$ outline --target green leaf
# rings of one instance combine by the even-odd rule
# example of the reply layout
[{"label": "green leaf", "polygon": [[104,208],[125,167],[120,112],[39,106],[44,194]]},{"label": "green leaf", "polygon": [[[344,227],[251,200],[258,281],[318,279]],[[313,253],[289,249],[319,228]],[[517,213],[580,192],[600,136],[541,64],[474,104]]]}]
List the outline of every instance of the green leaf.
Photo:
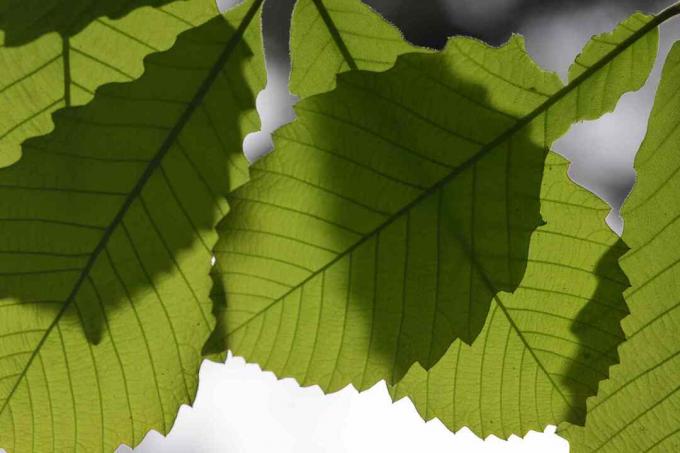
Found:
[{"label": "green leaf", "polygon": [[297,0],[291,23],[290,53],[293,62],[289,87],[291,92],[301,97],[305,97],[332,90],[335,85],[336,74],[357,68],[374,71],[386,70],[393,66],[397,56],[401,54],[420,50],[425,51],[406,42],[398,29],[390,24],[360,0]]},{"label": "green leaf", "polygon": [[[623,340],[620,322],[627,311],[621,292],[629,285],[616,260],[628,249],[604,224],[603,217],[609,208],[584,190],[569,182],[562,159],[551,154],[546,166],[541,197],[541,211],[548,224],[537,229],[532,239],[526,274],[515,293],[499,293],[492,302],[491,314],[477,341],[469,347],[458,340],[429,372],[416,364],[392,390],[394,399],[409,397],[425,419],[439,418],[453,432],[465,426],[483,438],[491,434],[507,437],[513,434],[525,435],[531,429],[542,431],[546,425],[568,422],[582,425],[585,421],[587,398],[597,393],[598,383],[608,376],[608,367],[618,362],[616,349]],[[606,94],[599,99],[603,109],[614,109],[618,94],[634,80],[644,80],[654,59],[650,53],[635,59],[617,59],[612,63],[613,72],[598,73],[591,84],[581,87],[580,102],[596,97],[601,89]],[[627,37],[624,33],[630,20],[610,33],[594,37],[571,67],[569,74],[572,81],[604,56],[614,45]],[[645,69],[636,64],[643,60]]]},{"label": "green leaf", "polygon": [[586,398],[595,394],[599,382],[607,377],[609,366],[617,362],[616,348],[624,338],[619,322],[628,313],[621,293],[629,285],[616,260],[628,249],[603,222],[609,207],[596,197],[571,182],[566,173],[568,162],[551,152],[546,164],[541,193],[541,211],[548,224],[538,228],[532,238],[525,277],[515,292],[497,294],[492,303],[490,316],[479,337],[471,346],[456,340],[438,363],[428,371],[416,364],[392,390],[394,400],[409,396],[424,419],[439,418],[452,432],[466,426],[482,438],[492,434],[506,438],[512,434],[523,435],[532,429],[542,431],[546,425],[569,421],[575,423],[584,423]]},{"label": "green leaf", "polygon": [[622,322],[627,341],[619,348],[620,364],[611,368],[610,379],[601,383],[598,395],[588,401],[588,414],[585,428],[566,426],[559,432],[570,440],[573,452],[641,452],[646,451],[671,452],[680,450],[680,388],[678,380],[680,373],[680,314],[678,296],[680,277],[680,231],[678,199],[680,195],[680,141],[678,112],[680,108],[680,43],[675,43],[666,61],[646,137],[636,157],[637,183],[621,211],[625,222],[624,239],[632,250],[621,259],[621,265],[630,279],[632,287],[625,295],[631,314]]},{"label": "green leaf", "polygon": [[94,20],[101,17],[119,18],[135,9],[146,6],[159,7],[174,0],[98,0],[94,2],[87,0],[0,0],[0,29],[5,32],[5,45],[16,46],[28,43],[43,35],[54,32],[65,37],[72,36],[83,30]]},{"label": "green leaf", "polygon": [[[171,46],[180,32],[209,20],[218,13],[214,0],[200,0],[180,1],[157,8],[143,7],[118,20],[95,17],[103,13],[98,9],[108,6],[131,8],[131,2],[113,1],[81,2],[47,1],[29,2],[31,6],[26,5],[26,0],[1,0],[0,9],[0,35],[0,66],[2,73],[0,84],[0,156],[0,167],[8,166],[20,157],[20,145],[27,138],[48,133],[53,127],[51,115],[57,109],[72,105],[82,105],[90,100],[96,88],[107,82],[134,80],[143,72],[143,57],[150,53],[165,50]],[[93,19],[85,29],[74,35],[58,35],[52,32],[20,47],[9,47],[17,44],[18,34],[33,33],[42,26],[70,20],[74,12],[82,13],[77,17]],[[68,7],[49,12],[43,21],[27,27],[26,20],[40,17],[41,11],[63,4]],[[135,3],[139,6],[150,3],[159,4],[158,0]],[[79,7],[73,3],[88,3]]]},{"label": "green leaf", "polygon": [[215,225],[228,209],[224,195],[247,179],[247,164],[241,148],[244,136],[258,128],[254,95],[264,87],[265,73],[260,37],[260,0],[251,0],[223,17],[219,16],[181,35],[171,50],[146,57],[144,75],[134,82],[103,85],[88,105],[60,110],[53,116],[56,126],[51,134],[24,142],[22,160],[0,173],[0,314],[0,437],[4,448],[12,452],[111,451],[121,443],[137,444],[151,427],[167,433],[180,405],[190,403],[195,393],[202,346],[215,324],[210,314],[210,258],[216,238]]},{"label": "green leaf", "polygon": [[[335,91],[305,99],[297,105],[298,119],[275,134],[275,151],[252,167],[253,181],[229,197],[233,209],[219,228],[220,240],[216,248],[216,305],[222,305],[217,334],[233,352],[282,376],[293,376],[304,385],[317,384],[329,392],[351,383],[361,390],[382,379],[396,383],[415,361],[431,368],[457,337],[470,344],[485,324],[490,303],[498,291],[513,292],[524,274],[530,233],[540,224],[539,194],[546,150],[573,122],[605,113],[612,88],[620,95],[645,83],[639,72],[627,79],[632,56],[649,71],[655,57],[658,20],[638,14],[619,28],[636,28],[613,50],[564,87],[556,75],[540,70],[527,55],[522,38],[515,36],[502,48],[491,48],[473,39],[453,38],[442,53],[401,55],[393,69],[380,73],[353,71],[339,75]],[[602,70],[627,82],[604,87],[598,84]],[[586,92],[593,102],[580,106],[578,98]]]},{"label": "green leaf", "polygon": [[[576,90],[574,102],[580,120],[593,120],[599,118],[603,112],[613,111],[622,93],[641,88],[647,78],[656,58],[658,43],[657,31],[642,37],[638,35],[647,26],[662,22],[667,19],[667,14],[660,14],[653,23],[649,23],[651,17],[637,12],[610,32],[592,37],[575,60],[568,72],[569,81],[573,81],[585,74],[588,78],[588,82],[583,84]],[[638,40],[636,45],[627,47],[625,51],[609,63],[605,69],[589,75],[589,70],[611,52],[621,47],[622,43],[631,38]]]}]

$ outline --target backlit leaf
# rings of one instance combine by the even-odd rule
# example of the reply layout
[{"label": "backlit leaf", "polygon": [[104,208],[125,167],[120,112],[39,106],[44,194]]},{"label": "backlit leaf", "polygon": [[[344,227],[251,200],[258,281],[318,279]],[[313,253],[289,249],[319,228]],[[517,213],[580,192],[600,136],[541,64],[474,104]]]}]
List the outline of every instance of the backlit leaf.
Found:
[{"label": "backlit leaf", "polygon": [[254,96],[265,84],[259,14],[262,0],[251,0],[236,9],[182,34],[171,50],[146,57],[144,74],[134,82],[103,85],[88,105],[59,110],[54,117],[56,127],[51,134],[24,142],[22,160],[0,172],[0,369],[0,440],[9,452],[110,452],[123,441],[135,446],[151,428],[167,433],[181,404],[190,404],[195,394],[202,347],[214,325],[209,296],[211,250],[217,239],[215,225],[228,209],[224,195],[247,179],[247,164],[240,146],[245,135],[258,128]]},{"label": "backlit leaf", "polygon": [[398,29],[390,24],[360,0],[297,0],[291,23],[291,36],[290,40],[291,58],[293,62],[289,86],[292,93],[302,97],[329,91],[334,88],[336,75],[351,69],[362,69],[374,71],[386,70],[393,66],[397,56],[401,54],[426,49],[421,49],[406,42]]},{"label": "backlit leaf", "polygon": [[[351,383],[361,390],[382,379],[396,383],[415,361],[430,369],[457,338],[471,344],[486,323],[489,306],[499,291],[514,292],[524,275],[530,235],[541,223],[539,190],[548,146],[576,121],[599,116],[614,107],[608,99],[641,86],[653,63],[657,43],[656,20],[636,13],[608,38],[621,40],[613,50],[591,63],[589,57],[600,49],[591,45],[580,58],[590,66],[564,86],[554,74],[541,71],[526,53],[522,39],[516,35],[504,47],[492,48],[470,38],[452,38],[443,52],[400,55],[394,68],[381,73],[353,71],[339,75],[335,91],[303,99],[297,106],[298,119],[275,134],[275,151],[252,166],[253,181],[229,196],[233,209],[219,228],[215,300],[227,299],[219,324],[228,349],[280,375],[296,377],[303,385],[317,384],[329,392]],[[600,73],[607,72],[619,82],[602,86]],[[633,59],[647,72],[629,66]],[[578,101],[587,92],[589,104]]]},{"label": "backlit leaf", "polygon": [[[214,0],[183,0],[162,6],[160,1],[133,2],[138,8],[123,18],[116,20],[95,16],[105,5],[129,8],[133,3],[121,0],[96,2],[0,0],[0,120],[0,168],[16,161],[20,155],[20,145],[27,138],[48,133],[53,127],[51,114],[61,107],[84,104],[90,100],[97,87],[109,82],[134,80],[143,72],[143,57],[150,53],[165,50],[171,46],[180,32],[209,20],[218,13]],[[95,15],[82,31],[71,35],[48,34],[39,36],[35,41],[24,43],[23,34],[17,47],[18,34],[36,32],[40,27],[39,23],[27,25],[28,19],[39,17],[44,9],[48,10],[44,21],[66,21],[76,12],[84,19],[88,13]],[[155,4],[159,8],[141,7],[146,4]],[[56,5],[63,6],[53,10]]]},{"label": "backlit leaf", "polygon": [[680,194],[680,119],[677,113],[680,109],[680,43],[676,43],[668,56],[650,120],[648,132],[635,160],[637,181],[622,210],[625,225],[623,237],[631,249],[620,262],[632,285],[625,295],[631,314],[622,322],[627,341],[619,348],[620,364],[612,367],[609,380],[602,382],[598,395],[588,401],[588,414],[585,428],[566,426],[559,432],[571,442],[572,452],[672,452],[680,450],[680,305],[678,297],[680,293],[680,208],[678,201]]},{"label": "backlit leaf", "polygon": [[506,438],[513,434],[522,436],[532,429],[542,432],[546,425],[569,421],[575,423],[584,423],[586,398],[595,394],[600,381],[607,377],[609,366],[617,362],[616,348],[624,339],[619,322],[628,313],[621,293],[629,285],[616,260],[627,250],[623,243],[603,222],[609,207],[596,197],[571,182],[566,173],[568,162],[551,152],[546,165],[541,194],[541,209],[547,224],[538,228],[531,240],[526,275],[513,294],[502,292],[496,295],[491,306],[491,313],[478,339],[470,346],[460,341],[454,342],[442,359],[428,371],[416,364],[392,390],[394,399],[409,397],[425,420],[439,418],[449,429],[456,431],[465,426],[483,438],[491,434]]}]

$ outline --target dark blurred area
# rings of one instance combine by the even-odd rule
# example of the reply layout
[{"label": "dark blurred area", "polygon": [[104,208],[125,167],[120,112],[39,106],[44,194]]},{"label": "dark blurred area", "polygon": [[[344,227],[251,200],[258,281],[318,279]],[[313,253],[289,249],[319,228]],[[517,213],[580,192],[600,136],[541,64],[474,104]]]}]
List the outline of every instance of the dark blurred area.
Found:
[{"label": "dark blurred area", "polygon": [[511,33],[519,31],[527,19],[546,14],[558,15],[567,14],[577,9],[605,7],[616,3],[617,8],[631,10],[640,9],[653,12],[672,2],[665,0],[440,0],[424,1],[402,0],[367,0],[368,3],[401,29],[407,39],[416,44],[440,49],[444,44],[447,37],[460,34],[474,37],[494,45],[498,45],[506,41]]},{"label": "dark blurred area", "polygon": [[[400,28],[406,39],[415,44],[435,48],[443,47],[447,37],[461,34],[477,38],[497,46],[506,41],[511,34],[520,30],[527,21],[537,16],[569,14],[577,10],[611,8],[632,12],[636,10],[651,13],[655,13],[674,2],[670,0],[363,0],[391,22]],[[290,17],[295,0],[276,0],[265,3],[265,30],[272,56],[285,54],[287,49],[287,36]]]}]

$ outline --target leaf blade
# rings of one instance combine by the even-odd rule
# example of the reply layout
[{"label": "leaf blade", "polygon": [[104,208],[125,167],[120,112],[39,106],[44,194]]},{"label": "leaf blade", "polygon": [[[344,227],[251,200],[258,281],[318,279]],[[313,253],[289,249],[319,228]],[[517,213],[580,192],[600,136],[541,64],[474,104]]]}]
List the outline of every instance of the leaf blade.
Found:
[{"label": "leaf blade", "polygon": [[[483,325],[491,296],[501,288],[511,292],[523,273],[523,251],[529,234],[538,224],[536,203],[545,149],[570,126],[570,122],[605,113],[606,105],[579,112],[575,106],[578,86],[587,86],[591,76],[606,70],[628,46],[640,45],[637,51],[654,53],[642,35],[656,43],[658,19],[645,18],[637,35],[624,37],[621,46],[564,87],[553,74],[545,74],[529,59],[519,36],[497,50],[468,39],[452,39],[442,54],[411,54],[399,56],[395,68],[379,74],[362,71],[340,74],[335,91],[305,99],[297,106],[298,119],[275,134],[276,151],[253,166],[254,181],[232,195],[233,210],[220,227],[220,242],[216,248],[218,280],[214,297],[222,307],[221,331],[230,350],[282,376],[296,377],[302,385],[317,384],[329,392],[351,383],[361,390],[384,378],[395,383],[416,360],[430,368],[446,350],[455,336],[471,342]],[[478,165],[484,204],[480,204],[476,222],[469,199]],[[478,253],[483,257],[481,265],[461,244],[474,244],[473,231],[479,231]],[[513,162],[513,178],[507,176],[509,149],[515,149],[524,165]],[[491,273],[462,272],[454,267],[459,262],[472,269],[492,269]],[[514,227],[511,235],[498,212],[510,212],[505,221]],[[429,250],[414,263],[413,249]],[[634,79],[624,86],[635,90],[641,81]],[[490,238],[498,236],[507,244],[499,247]],[[374,287],[385,288],[376,299]],[[443,268],[439,253],[448,255]],[[449,197],[441,211],[442,194]],[[466,320],[470,307],[478,311]],[[438,228],[444,217],[447,228]],[[653,58],[646,58],[648,72]],[[440,111],[430,106],[445,105]],[[396,276],[396,283],[384,274]]]},{"label": "leaf blade", "polygon": [[416,364],[391,391],[393,399],[410,398],[425,420],[437,418],[454,432],[466,426],[483,439],[492,434],[506,438],[513,434],[523,436],[530,430],[542,431],[546,425],[566,420],[577,423],[585,420],[585,399],[596,393],[599,381],[607,375],[609,366],[617,361],[616,348],[624,339],[619,323],[627,312],[622,293],[628,284],[616,261],[627,249],[603,222],[609,208],[593,195],[573,184],[566,175],[567,162],[555,154],[549,154],[542,189],[542,210],[547,223],[535,231],[529,251],[526,275],[514,293],[498,293],[492,305],[491,314],[479,338],[470,346],[456,340],[438,363],[428,371]]},{"label": "leaf blade", "polygon": [[399,54],[418,51],[427,51],[406,42],[398,29],[390,24],[368,6],[357,0],[346,1],[330,0],[298,0],[295,5],[291,25],[291,35],[290,42],[292,65],[290,80],[290,91],[301,97],[307,97],[334,89],[336,75],[349,69],[362,69],[376,71],[389,69]]},{"label": "leaf blade", "polygon": [[667,112],[679,104],[677,71],[680,60],[680,45],[676,42],[667,58],[649,123],[649,129],[634,162],[638,178],[631,194],[624,204],[622,214],[625,220],[624,238],[632,250],[621,259],[621,265],[631,281],[632,287],[625,295],[631,314],[622,322],[627,340],[619,349],[622,363],[612,368],[610,379],[603,382],[597,396],[589,400],[586,424],[584,428],[565,425],[561,432],[570,442],[574,451],[673,451],[680,443],[677,431],[677,409],[679,402],[677,389],[677,305],[674,298],[677,278],[677,250],[674,239],[678,234],[675,218],[677,214],[675,199],[678,163],[676,150],[678,142],[677,135],[673,133],[678,120]]},{"label": "leaf blade", "polygon": [[[53,128],[51,114],[59,108],[84,104],[90,101],[96,88],[106,83],[132,80],[140,76],[143,70],[142,60],[148,53],[168,49],[174,42],[178,34],[191,26],[202,24],[217,13],[216,4],[210,0],[199,0],[190,2],[180,1],[156,8],[146,7],[138,9],[119,20],[100,18],[93,21],[82,31],[72,36],[62,36],[52,33],[17,47],[9,47],[8,32],[0,32],[0,63],[7,81],[0,89],[0,103],[12,108],[3,108],[0,118],[0,167],[8,166],[20,158],[20,144],[29,137],[45,134]],[[36,11],[21,4],[20,11]]]},{"label": "leaf blade", "polygon": [[[4,200],[0,217],[5,232],[0,247],[0,310],[4,311],[0,328],[0,349],[12,356],[2,364],[0,427],[4,446],[14,451],[107,451],[125,442],[135,445],[151,427],[167,433],[180,405],[190,403],[195,393],[201,348],[212,327],[209,296],[211,248],[217,238],[213,227],[228,208],[222,196],[247,179],[247,163],[240,147],[244,135],[258,128],[254,96],[265,84],[259,22],[260,1],[251,1],[182,35],[173,49],[147,57],[145,75],[133,82],[102,86],[88,105],[59,111],[55,116],[56,129],[49,135],[25,142],[25,155],[17,164],[0,172]],[[212,118],[219,118],[225,129],[216,129]]]}]

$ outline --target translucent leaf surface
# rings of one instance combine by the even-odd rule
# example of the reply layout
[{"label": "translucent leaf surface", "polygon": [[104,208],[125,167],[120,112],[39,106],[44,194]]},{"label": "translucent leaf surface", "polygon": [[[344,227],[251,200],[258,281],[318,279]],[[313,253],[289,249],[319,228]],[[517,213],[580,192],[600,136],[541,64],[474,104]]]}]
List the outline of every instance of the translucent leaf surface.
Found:
[{"label": "translucent leaf surface", "polygon": [[89,104],[57,111],[53,133],[24,142],[22,160],[0,172],[0,370],[0,446],[11,452],[111,451],[122,442],[137,444],[151,427],[167,433],[181,404],[191,403],[195,393],[202,347],[214,325],[209,296],[211,250],[217,239],[214,226],[227,210],[224,195],[247,179],[247,163],[242,153],[242,137],[258,128],[254,96],[265,84],[265,74],[260,38],[259,1],[248,1],[237,9],[182,34],[171,50],[150,55],[145,61],[146,72],[135,82],[103,85]]},{"label": "translucent leaf surface", "polygon": [[[109,82],[133,80],[143,73],[143,58],[150,53],[165,50],[171,46],[180,32],[205,22],[218,13],[214,0],[183,0],[161,6],[159,1],[149,2],[134,2],[138,8],[118,21],[97,16],[81,31],[71,36],[50,33],[19,46],[11,40],[14,32],[31,33],[40,28],[40,22],[26,24],[28,18],[39,19],[42,10],[60,5],[67,6],[50,11],[44,20],[57,20],[78,12],[85,14],[77,5],[84,2],[46,1],[35,2],[0,0],[0,124],[0,168],[9,165],[19,159],[21,142],[30,137],[45,134],[53,128],[51,114],[60,108],[72,105],[81,105],[89,101],[97,87]],[[108,4],[131,6],[131,2],[115,1],[87,2],[87,11]],[[141,7],[149,3],[156,4],[159,8]]]},{"label": "translucent leaf surface", "polygon": [[526,275],[514,293],[498,293],[492,302],[490,315],[478,339],[470,346],[460,341],[454,342],[442,359],[428,372],[416,364],[392,390],[393,398],[409,397],[426,420],[437,417],[454,432],[465,426],[483,438],[491,434],[506,438],[512,434],[523,435],[532,430],[543,431],[546,425],[566,421],[584,423],[586,398],[596,394],[599,381],[607,377],[609,366],[617,362],[616,347],[624,340],[620,322],[627,312],[622,292],[629,285],[618,265],[618,259],[627,249],[603,221],[610,208],[598,198],[572,183],[567,176],[567,161],[551,152],[546,165],[541,194],[542,212],[547,223],[536,230],[530,245]]},{"label": "translucent leaf surface", "polygon": [[[305,385],[317,384],[330,392],[351,383],[362,390],[383,378],[396,383],[415,361],[428,368],[435,364],[457,337],[471,344],[485,324],[489,307],[498,291],[513,292],[524,275],[530,235],[541,223],[539,194],[547,147],[575,121],[601,115],[613,106],[601,100],[642,86],[646,74],[619,62],[636,60],[650,71],[656,49],[656,19],[637,14],[614,32],[621,43],[564,86],[555,75],[540,70],[527,55],[522,38],[515,36],[502,48],[492,48],[470,38],[452,38],[442,53],[401,55],[393,69],[380,73],[353,71],[339,75],[334,92],[306,98],[297,105],[298,119],[275,134],[275,152],[254,164],[253,181],[229,197],[234,209],[219,228],[221,239],[216,248],[218,278],[214,298],[227,301],[219,326],[229,348],[281,376],[293,376]],[[603,70],[622,82],[611,86],[599,83]],[[587,91],[591,102],[579,105],[579,98]],[[592,46],[580,58],[589,57]]]},{"label": "translucent leaf surface", "polygon": [[405,41],[398,29],[390,24],[360,0],[297,0],[291,23],[291,37],[290,41],[291,57],[293,62],[290,80],[290,91],[303,98],[334,89],[336,74],[352,69],[362,69],[376,71],[386,70],[393,66],[397,55],[420,50]]},{"label": "translucent leaf surface", "polygon": [[95,2],[87,0],[0,0],[0,30],[4,31],[6,45],[15,46],[27,43],[43,35],[50,33],[55,33],[65,37],[71,36],[79,32],[96,19],[105,17],[112,18],[119,18],[138,8],[149,6],[159,7],[173,0],[99,0]]},{"label": "translucent leaf surface", "polygon": [[677,113],[680,109],[680,43],[676,43],[668,56],[650,120],[648,132],[635,160],[637,181],[621,212],[625,222],[624,239],[631,249],[620,261],[633,286],[625,294],[631,314],[622,321],[627,341],[619,348],[620,364],[612,368],[610,379],[601,383],[599,394],[588,401],[588,414],[585,428],[567,427],[560,432],[570,441],[573,452],[671,452],[680,450],[680,314],[678,298],[680,291],[680,222],[679,198],[680,194],[680,119]]}]

